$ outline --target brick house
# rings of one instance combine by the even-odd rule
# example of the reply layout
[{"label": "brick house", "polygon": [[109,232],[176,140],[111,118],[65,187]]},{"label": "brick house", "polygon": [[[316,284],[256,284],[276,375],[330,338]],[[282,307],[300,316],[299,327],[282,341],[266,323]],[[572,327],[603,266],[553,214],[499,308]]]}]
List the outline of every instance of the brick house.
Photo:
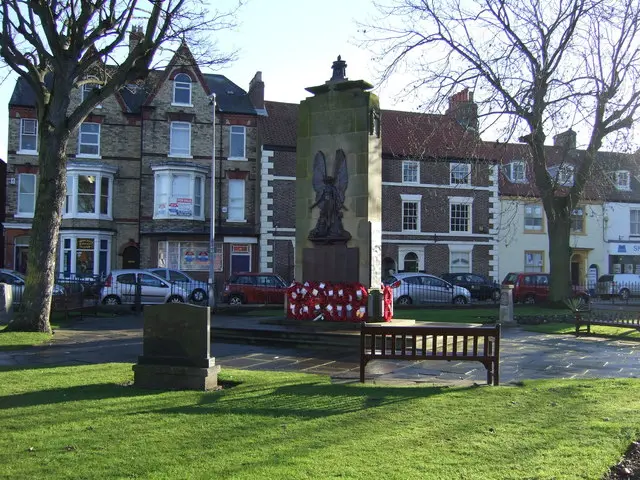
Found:
[{"label": "brick house", "polygon": [[[477,116],[471,93],[466,90],[451,97],[448,111],[442,115],[429,115],[387,110],[381,110],[382,162],[382,237],[383,275],[392,271],[422,271],[438,275],[450,271],[483,273],[497,278],[497,247],[494,237],[494,214],[498,205],[498,170],[493,159],[486,155],[490,151],[477,135]],[[267,115],[258,120],[261,149],[261,192],[260,209],[261,251],[260,266],[262,270],[272,270],[291,280],[295,226],[296,138],[298,105],[278,102],[265,102]]]},{"label": "brick house", "polygon": [[[255,270],[258,264],[259,218],[256,208],[258,198],[256,126],[262,103],[264,89],[259,72],[251,82],[248,93],[222,75],[204,74],[198,68],[187,46],[183,44],[165,69],[151,71],[144,81],[129,85],[96,107],[70,140],[68,146],[67,194],[59,240],[57,269],[61,274],[100,275],[117,268],[165,266],[189,271],[203,280],[208,277],[211,206],[211,184],[215,184],[215,269],[218,288],[232,270]],[[9,104],[8,176],[6,218],[3,222],[6,246],[4,260],[7,267],[24,271],[37,190],[38,170],[37,118],[32,90],[19,78]],[[95,86],[109,69],[105,64],[96,67],[95,83],[78,87],[74,105]],[[215,140],[216,178],[211,182],[212,150],[214,146],[212,97],[216,93]],[[136,31],[130,35],[130,47],[136,43]]]}]

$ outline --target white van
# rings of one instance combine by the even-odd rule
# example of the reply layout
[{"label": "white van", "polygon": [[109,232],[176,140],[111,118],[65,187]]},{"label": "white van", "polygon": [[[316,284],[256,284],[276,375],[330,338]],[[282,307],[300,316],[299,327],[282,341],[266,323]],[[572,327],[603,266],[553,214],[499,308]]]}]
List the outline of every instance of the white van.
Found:
[{"label": "white van", "polygon": [[623,300],[627,300],[632,296],[640,296],[640,275],[636,274],[606,274],[599,277],[597,284],[597,295],[603,299],[607,299],[613,296],[618,296]]}]

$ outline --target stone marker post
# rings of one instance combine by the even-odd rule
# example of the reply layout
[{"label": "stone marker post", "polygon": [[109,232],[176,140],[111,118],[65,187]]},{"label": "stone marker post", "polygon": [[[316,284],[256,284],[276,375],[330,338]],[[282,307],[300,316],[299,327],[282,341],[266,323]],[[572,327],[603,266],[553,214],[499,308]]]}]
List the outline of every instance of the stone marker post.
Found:
[{"label": "stone marker post", "polygon": [[215,365],[215,358],[210,356],[210,308],[178,303],[145,306],[144,314],[143,353],[138,359],[138,364],[133,366],[135,386],[142,388],[176,390],[208,390],[217,388],[217,377],[220,367]]},{"label": "stone marker post", "polygon": [[515,324],[514,319],[513,291],[514,285],[502,285],[501,288],[500,306],[499,315],[499,322],[503,325],[509,325]]}]

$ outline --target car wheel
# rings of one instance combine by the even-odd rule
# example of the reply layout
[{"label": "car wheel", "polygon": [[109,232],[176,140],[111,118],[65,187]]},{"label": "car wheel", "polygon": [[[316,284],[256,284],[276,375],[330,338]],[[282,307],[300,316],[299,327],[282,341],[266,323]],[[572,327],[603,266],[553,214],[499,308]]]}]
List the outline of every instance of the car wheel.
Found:
[{"label": "car wheel", "polygon": [[501,294],[500,290],[494,290],[492,293],[491,298],[493,302],[499,302],[501,297]]},{"label": "car wheel", "polygon": [[451,303],[459,305],[467,304],[467,300],[466,297],[462,296],[456,296],[453,300],[453,302]]},{"label": "car wheel", "polygon": [[412,303],[412,298],[406,295],[402,295],[396,302],[397,304],[402,305],[411,305]]},{"label": "car wheel", "polygon": [[524,299],[524,303],[527,304],[534,304],[536,303],[535,296],[531,294],[528,294]]},{"label": "car wheel", "polygon": [[114,295],[108,295],[103,299],[102,303],[105,305],[119,305],[122,303],[121,302],[120,298]]},{"label": "car wheel", "polygon": [[177,295],[172,295],[167,301],[167,303],[184,303],[184,302],[183,298]]},{"label": "car wheel", "polygon": [[237,306],[238,305],[242,305],[242,299],[240,296],[236,295],[232,295],[229,299],[228,303],[231,305]]},{"label": "car wheel", "polygon": [[621,299],[621,300],[626,301],[630,298],[630,292],[629,290],[625,288],[620,291],[619,295]]},{"label": "car wheel", "polygon": [[194,302],[199,302],[197,303],[203,302],[207,300],[207,295],[205,291],[201,289],[197,289],[192,292],[192,293],[191,297]]}]

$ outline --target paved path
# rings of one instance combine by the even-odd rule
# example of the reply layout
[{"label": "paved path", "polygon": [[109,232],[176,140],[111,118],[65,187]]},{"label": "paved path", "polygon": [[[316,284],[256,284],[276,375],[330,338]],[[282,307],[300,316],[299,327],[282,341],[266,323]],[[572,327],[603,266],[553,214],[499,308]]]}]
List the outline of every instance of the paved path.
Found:
[{"label": "paved path", "polygon": [[[640,342],[612,338],[586,337],[575,338],[569,335],[546,335],[527,332],[518,327],[503,328],[500,369],[501,383],[516,382],[524,379],[549,378],[640,377]],[[33,366],[70,365],[115,362],[135,362],[142,349],[142,318],[133,316],[107,318],[86,318],[67,329],[58,330],[50,344],[21,350],[0,352],[0,366]],[[211,352],[220,366],[231,368],[278,371],[297,371],[330,375],[335,382],[356,382],[359,375],[358,352],[307,350],[256,345],[212,343]],[[468,384],[473,382],[482,383],[486,382],[486,371],[480,363],[466,362],[441,362],[373,361],[367,367],[367,380],[382,383]]]}]

